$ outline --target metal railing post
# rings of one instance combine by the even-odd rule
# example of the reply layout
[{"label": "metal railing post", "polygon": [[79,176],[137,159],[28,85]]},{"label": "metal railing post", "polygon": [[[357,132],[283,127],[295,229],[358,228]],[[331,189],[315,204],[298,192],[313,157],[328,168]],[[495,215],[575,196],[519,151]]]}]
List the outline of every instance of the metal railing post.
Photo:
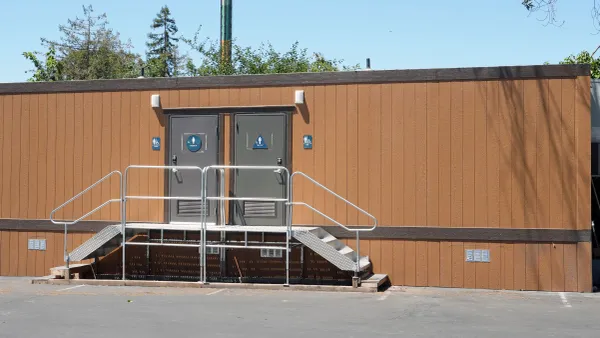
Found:
[{"label": "metal railing post", "polygon": [[64,222],[64,254],[65,266],[66,270],[65,271],[65,279],[70,279],[70,259],[68,251],[68,245],[67,247],[68,237],[67,230],[68,224]]},{"label": "metal railing post", "polygon": [[287,196],[286,211],[286,257],[286,282],[283,286],[290,286],[290,243],[292,232],[292,198],[293,200],[292,193],[293,190],[291,177],[288,171],[286,179],[286,192]]},{"label": "metal railing post", "polygon": [[124,179],[122,179],[121,200],[122,205],[121,206],[121,220],[122,242],[122,280],[125,281],[126,279],[126,206],[127,198],[126,200],[127,192],[126,194],[127,188],[127,182],[128,172],[129,166],[125,171]]}]

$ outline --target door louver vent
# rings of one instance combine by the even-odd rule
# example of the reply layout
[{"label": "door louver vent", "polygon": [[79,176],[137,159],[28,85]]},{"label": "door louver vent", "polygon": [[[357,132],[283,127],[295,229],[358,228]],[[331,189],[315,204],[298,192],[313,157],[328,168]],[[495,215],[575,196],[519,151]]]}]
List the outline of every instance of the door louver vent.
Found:
[{"label": "door louver vent", "polygon": [[275,217],[275,202],[267,202],[246,201],[244,204],[244,217]]},{"label": "door louver vent", "polygon": [[177,211],[178,215],[187,216],[203,216],[206,210],[206,209],[203,205],[202,201],[182,200],[177,200]]}]

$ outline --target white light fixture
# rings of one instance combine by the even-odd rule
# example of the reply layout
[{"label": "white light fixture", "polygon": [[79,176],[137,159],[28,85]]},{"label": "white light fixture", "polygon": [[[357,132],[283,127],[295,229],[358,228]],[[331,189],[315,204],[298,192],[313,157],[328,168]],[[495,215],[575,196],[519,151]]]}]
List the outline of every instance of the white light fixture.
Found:
[{"label": "white light fixture", "polygon": [[151,107],[154,108],[160,108],[160,96],[159,94],[155,94],[151,96]]},{"label": "white light fixture", "polygon": [[299,105],[304,104],[304,91],[302,90],[296,90],[295,93],[295,104]]}]

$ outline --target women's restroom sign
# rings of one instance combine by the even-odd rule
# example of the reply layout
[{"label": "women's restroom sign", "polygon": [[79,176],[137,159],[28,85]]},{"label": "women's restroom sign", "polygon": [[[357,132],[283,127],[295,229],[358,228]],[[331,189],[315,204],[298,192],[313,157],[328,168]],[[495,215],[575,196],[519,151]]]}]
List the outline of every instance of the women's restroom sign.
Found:
[{"label": "women's restroom sign", "polygon": [[304,149],[312,149],[313,142],[312,141],[312,135],[304,135],[303,140],[303,145]]}]

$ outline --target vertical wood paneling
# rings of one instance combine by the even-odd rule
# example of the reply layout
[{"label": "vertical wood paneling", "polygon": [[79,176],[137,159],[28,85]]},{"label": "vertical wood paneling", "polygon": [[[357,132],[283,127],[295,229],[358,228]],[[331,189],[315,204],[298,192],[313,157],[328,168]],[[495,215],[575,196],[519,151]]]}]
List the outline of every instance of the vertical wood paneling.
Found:
[{"label": "vertical wood paneling", "polygon": [[[150,96],[150,92],[142,91],[139,96],[139,124],[138,145],[136,148],[139,154],[139,159],[137,164],[142,164],[142,165],[151,163],[150,157],[151,149],[150,143],[151,137],[149,134],[150,120],[151,116],[149,114],[150,110],[148,97]],[[131,173],[139,178],[139,194],[143,196],[148,196],[151,192],[154,193],[155,188],[150,188],[150,185],[154,186],[154,184],[150,182],[150,171],[157,171],[152,169],[141,169]],[[149,200],[142,200],[137,202],[139,213],[138,219],[142,221],[151,221],[149,213]],[[173,95],[178,91],[169,91],[169,106],[173,105]]]},{"label": "vertical wood paneling", "polygon": [[427,134],[427,87],[426,83],[417,83],[415,86],[415,104],[414,108],[415,112],[415,180],[416,187],[415,196],[415,225],[423,226],[427,224]]},{"label": "vertical wood paneling", "polygon": [[[305,94],[308,109],[307,114],[307,123],[304,130],[306,134],[313,135],[313,149],[303,151],[304,156],[302,162],[307,173],[314,177],[315,175],[315,154],[314,149],[321,142],[318,134],[316,139],[314,121],[317,111],[315,96],[315,87],[311,86],[306,88]],[[356,142],[355,138],[350,138],[348,144],[348,172],[349,176],[348,193],[349,200],[353,201],[357,201],[358,196],[356,183],[357,171],[357,147],[351,147],[352,142]],[[357,120],[356,86],[349,86],[348,91],[348,129],[350,135],[352,131],[356,132]],[[303,201],[314,206],[314,192],[315,188],[314,184],[303,184]],[[301,211],[301,209],[296,209],[305,215],[306,224],[314,224],[314,212]],[[351,207],[348,211],[348,224],[357,224],[356,213]],[[353,182],[349,177],[354,177]],[[351,127],[354,126],[354,131]]]},{"label": "vertical wood paneling", "polygon": [[[101,170],[97,179],[103,177],[111,172],[111,158],[113,138],[111,134],[117,133],[117,130],[112,131],[112,98],[111,93],[107,92],[102,93],[102,112],[101,135]],[[111,199],[111,181],[104,181],[99,188],[101,195],[100,204],[101,204]],[[96,213],[101,219],[106,220],[110,219],[111,210],[113,205],[105,207]]]},{"label": "vertical wood paneling", "polygon": [[577,259],[578,281],[578,292],[590,292],[592,289],[592,283],[591,254],[591,242],[581,242],[577,244]]},{"label": "vertical wood paneling", "polygon": [[562,124],[560,145],[561,147],[561,182],[563,195],[561,196],[562,206],[562,217],[561,228],[577,229],[577,184],[567,184],[577,171],[577,156],[575,144],[575,81],[574,79],[562,79],[561,104]]},{"label": "vertical wood paneling", "polygon": [[451,244],[452,256],[452,269],[451,273],[452,277],[452,287],[459,287],[457,288],[463,287],[464,283],[464,260],[465,262],[464,253],[464,243],[460,242],[454,242]]},{"label": "vertical wood paneling", "polygon": [[[84,156],[84,144],[86,140],[83,138],[88,136],[84,131],[88,123],[85,122],[85,118],[89,116],[87,109],[86,111],[85,96],[81,93],[76,93],[74,96],[74,140],[73,181],[73,186],[74,194],[77,194],[83,190],[84,178],[83,166],[86,161],[89,160],[89,156]],[[89,194],[84,195],[73,202],[73,219],[78,218],[83,215],[83,205]]]},{"label": "vertical wood paneling", "polygon": [[474,202],[475,214],[474,218],[475,226],[480,227],[488,227],[487,198],[487,182],[487,99],[487,90],[485,82],[477,82],[475,85],[475,108],[474,117],[475,121],[474,152],[474,179],[475,191]]},{"label": "vertical wood paneling", "polygon": [[392,197],[395,192],[393,190],[393,177],[396,168],[393,167],[393,160],[392,156],[393,146],[393,135],[394,131],[393,127],[392,84],[384,84],[382,87],[382,96],[381,101],[382,105],[381,132],[381,185],[382,189],[381,200],[382,205],[380,221],[382,225],[389,225],[394,224],[393,219],[394,207]]},{"label": "vertical wood paneling", "polygon": [[[484,289],[491,288],[490,277],[490,272],[492,271],[490,263],[480,264],[475,262],[475,281],[477,289]],[[489,244],[485,243],[470,243],[473,248],[488,250],[490,249]],[[495,259],[497,258],[491,257],[489,259]]]},{"label": "vertical wood paneling", "polygon": [[513,253],[514,275],[514,284],[513,286],[515,290],[526,290],[526,283],[527,267],[526,260],[527,262],[526,249],[526,244],[518,243],[513,245]]},{"label": "vertical wood paneling", "polygon": [[[403,133],[404,127],[404,115],[403,104],[404,86],[400,84],[392,84],[392,123],[393,127],[392,140],[392,164],[394,169],[394,173],[392,179],[393,192],[392,197],[393,207],[392,224],[404,224],[404,175],[404,137]],[[352,131],[349,127],[349,133]]]},{"label": "vertical wood paneling", "polygon": [[486,125],[487,155],[486,159],[487,165],[487,223],[489,227],[500,227],[500,188],[499,184],[500,152],[500,129],[501,121],[498,112],[498,82],[488,81],[486,91],[487,98],[486,109]]},{"label": "vertical wood paneling", "polygon": [[510,82],[509,102],[511,103],[510,109],[511,129],[511,213],[512,217],[511,222],[511,226],[515,228],[522,228],[524,225],[525,209],[524,211],[525,191],[525,174],[524,169],[525,165],[524,138],[524,121],[523,84],[523,80],[516,80]]},{"label": "vertical wood paneling", "polygon": [[[438,131],[439,135],[439,170],[438,181],[439,201],[438,205],[439,209],[439,227],[451,227],[451,133],[451,113],[450,109],[451,105],[451,83],[439,83],[439,127]],[[441,246],[442,255],[445,255],[445,245],[443,242]],[[442,277],[441,279],[442,286],[450,286]],[[440,269],[444,274],[444,265]]]},{"label": "vertical wood paneling", "polygon": [[[0,217],[2,217],[2,205],[1,207],[2,199],[2,192],[4,185],[4,183],[2,179],[3,175],[2,176],[4,167],[3,164],[5,161],[4,157],[7,155],[1,154],[0,155]],[[5,112],[4,111],[4,97],[0,95],[0,123],[3,123],[4,123],[3,118]],[[3,143],[5,136],[4,131],[1,126],[3,126],[0,124],[0,147],[2,147],[4,142]],[[0,258],[0,264],[1,264],[1,256]],[[1,269],[1,265],[0,265],[0,269]]]},{"label": "vertical wood paneling", "polygon": [[539,107],[536,120],[536,133],[537,137],[536,150],[536,184],[537,196],[536,219],[538,228],[547,228],[551,226],[550,215],[550,173],[550,167],[549,126],[550,120],[549,116],[548,80],[540,80],[538,83],[538,89],[541,94],[541,107]]},{"label": "vertical wood paneling", "polygon": [[462,82],[452,83],[451,92],[451,138],[450,142],[451,156],[450,172],[451,198],[451,221],[450,225],[453,227],[461,227],[463,220],[462,216],[463,208],[463,196],[462,192],[463,186],[463,125],[462,127],[463,111]]},{"label": "vertical wood paneling", "polygon": [[440,244],[440,287],[451,287],[453,279],[452,276],[452,242],[441,241]]},{"label": "vertical wood paneling", "polygon": [[[427,127],[427,138],[426,142],[427,150],[426,162],[427,168],[427,179],[426,183],[427,191],[426,203],[427,209],[427,217],[426,226],[439,226],[439,206],[438,202],[439,196],[439,161],[439,144],[438,140],[439,134],[439,117],[438,113],[439,83],[427,83],[427,119],[426,123]],[[439,273],[435,280],[439,285]],[[439,252],[439,244],[437,248]]]},{"label": "vertical wood paneling", "polygon": [[11,201],[14,193],[11,189],[16,178],[12,170],[12,162],[11,160],[13,156],[12,151],[14,147],[13,136],[13,97],[9,96],[5,96],[3,101],[2,126],[1,126],[3,134],[2,149],[2,155],[3,159],[2,166],[2,189],[0,192],[1,197],[0,202],[0,216],[3,218],[11,218]]},{"label": "vertical wood paneling", "polygon": [[392,278],[393,268],[395,256],[394,258],[393,247],[394,240],[389,240],[383,239],[385,240],[381,240],[381,263],[380,272],[383,273],[388,274],[389,278]]},{"label": "vertical wood paneling", "polygon": [[538,244],[526,244],[525,253],[526,274],[525,277],[525,290],[538,290],[540,285],[539,280],[539,270],[540,272],[539,263],[539,249]]},{"label": "vertical wood paneling", "polygon": [[462,183],[462,195],[463,199],[462,212],[462,226],[467,227],[472,227],[476,226],[475,221],[475,87],[473,82],[464,82],[462,95],[463,101],[462,127],[463,135],[463,149],[462,170],[463,174]]},{"label": "vertical wood paneling", "polygon": [[428,243],[425,241],[417,241],[416,244],[416,286],[428,286]]},{"label": "vertical wood paneling", "polygon": [[11,255],[13,255],[15,251],[11,251],[10,240],[10,232],[6,231],[0,231],[0,276],[9,276],[10,274]]},{"label": "vertical wood paneling", "polygon": [[565,286],[565,291],[570,292],[576,292],[578,289],[578,279],[577,248],[577,244],[564,244],[564,264]]},{"label": "vertical wood paneling", "polygon": [[[24,191],[26,204],[26,211],[22,214],[24,218],[34,219],[43,215],[46,208],[43,198],[40,203],[38,206],[38,188],[46,193],[46,185],[38,186],[38,167],[39,163],[38,150],[40,139],[40,131],[44,126],[39,125],[39,100],[45,101],[47,96],[31,95],[29,101],[29,123],[27,135],[29,143],[28,168],[28,190]],[[52,155],[57,156],[54,152]],[[51,168],[53,173],[54,168]]]},{"label": "vertical wood paneling", "polygon": [[414,286],[416,285],[416,242],[411,240],[405,241],[404,248],[404,281],[405,285]]},{"label": "vertical wood paneling", "polygon": [[[56,108],[56,150],[55,181],[55,193],[54,204],[47,205],[44,214],[44,218],[47,218],[53,209],[67,201],[71,196],[66,196],[66,175],[65,177],[66,160],[66,94],[56,94],[54,95],[49,95],[48,104],[54,103]],[[40,106],[40,117],[44,113]],[[63,209],[62,213],[64,218],[66,215]],[[44,167],[45,163],[39,167]],[[43,145],[40,142],[40,147]]]},{"label": "vertical wood paneling", "polygon": [[[371,88],[369,106],[368,132],[365,136],[369,139],[362,142],[368,143],[368,172],[366,173],[368,185],[368,204],[364,204],[372,214],[381,220],[381,142],[381,85],[373,85]],[[365,219],[366,224],[372,224],[371,219]]]},{"label": "vertical wood paneling", "polygon": [[382,273],[381,254],[381,240],[378,239],[368,240],[369,246],[369,256],[371,259],[373,263],[374,272],[377,273]]},{"label": "vertical wood paneling", "polygon": [[[313,146],[315,166],[314,177],[318,182],[324,183],[326,176],[326,169],[324,165],[326,153],[325,154],[326,146]],[[315,131],[315,135],[324,145],[326,141],[326,114],[316,114],[314,115]],[[325,112],[326,99],[324,86],[316,86],[314,94],[315,96],[315,112]],[[325,191],[319,188],[314,188],[314,207],[321,211],[325,211]],[[315,224],[324,224],[324,218],[318,215],[314,215],[314,220]],[[359,166],[359,172],[361,172],[361,168]],[[359,116],[361,113],[359,107]]]},{"label": "vertical wood paneling", "polygon": [[47,99],[47,125],[48,129],[47,133],[46,152],[47,163],[46,172],[46,184],[45,191],[46,195],[45,202],[45,215],[49,215],[50,211],[66,201],[57,201],[57,173],[56,169],[57,163],[57,155],[59,151],[57,141],[58,124],[57,99],[57,94],[48,94],[47,97],[40,98],[40,100]]},{"label": "vertical wood paneling", "polygon": [[[121,149],[120,154],[120,161],[119,170],[121,170],[123,174],[126,167],[130,164],[131,154],[131,92],[123,92],[121,96],[120,109],[121,112],[120,117],[120,122],[121,134],[120,145]],[[131,213],[130,208],[130,204],[128,201],[127,210],[127,221]],[[126,193],[131,194],[128,190]],[[129,181],[127,185],[129,186]]]},{"label": "vertical wood paneling", "polygon": [[511,185],[512,167],[511,163],[512,157],[512,139],[514,128],[514,123],[511,111],[512,102],[510,102],[512,87],[512,81],[500,81],[498,84],[498,112],[499,122],[498,126],[499,156],[499,224],[500,228],[508,228],[512,227],[511,210],[512,199],[511,198]]},{"label": "vertical wood paneling", "polygon": [[[26,268],[26,276],[35,276],[36,274],[36,260],[37,256],[35,251],[28,251],[26,246],[28,242],[20,242],[25,244],[25,248],[20,247],[21,251],[26,251],[27,249]],[[36,234],[35,232],[27,232],[26,235],[27,240],[30,239],[35,238]]]},{"label": "vertical wood paneling", "polygon": [[[141,122],[140,104],[141,100],[140,92],[132,92],[130,99],[130,110],[131,114],[129,140],[129,159],[128,164],[137,164],[141,163],[140,148],[140,131],[139,127]],[[133,195],[140,194],[140,184],[142,184],[140,177],[141,169],[135,170],[134,168],[129,175],[128,180],[127,195]],[[133,200],[127,202],[127,220],[141,220],[139,209],[140,205],[139,200]]]},{"label": "vertical wood paneling", "polygon": [[428,259],[427,263],[428,273],[427,272],[428,280],[428,285],[434,287],[440,286],[440,242],[428,242]]},{"label": "vertical wood paneling", "polygon": [[537,118],[542,107],[542,95],[541,91],[542,85],[538,80],[525,80],[523,85],[524,107],[524,132],[523,136],[524,142],[524,155],[525,159],[524,170],[524,190],[524,227],[529,228],[535,228],[538,226],[536,221],[537,213],[537,184],[536,180],[537,176]]},{"label": "vertical wood paneling", "polygon": [[[122,93],[118,92],[113,92],[111,95],[111,104],[110,108],[111,112],[111,138],[110,167],[110,171],[118,170],[123,171],[120,164],[121,156],[121,152],[126,149],[122,149],[122,135],[125,131],[121,127],[121,114],[126,114],[126,112],[121,111],[122,99]],[[120,190],[118,176],[113,176],[110,181],[110,198],[119,198]],[[114,204],[110,210],[110,219],[115,220],[120,219],[120,212],[119,208],[120,204]]]},{"label": "vertical wood paneling", "polygon": [[564,272],[565,268],[564,255],[564,244],[553,244],[551,248],[551,268],[552,272],[551,277],[552,277],[551,284],[552,291],[564,291],[565,287],[565,276]]},{"label": "vertical wood paneling", "polygon": [[549,214],[550,220],[549,227],[554,228],[560,228],[563,226],[562,221],[562,200],[564,197],[563,185],[561,181],[562,162],[566,159],[562,157],[561,149],[561,142],[562,138],[561,131],[562,118],[561,114],[562,98],[562,84],[560,79],[551,79],[549,82],[548,110],[546,111],[548,143],[549,145],[549,164],[548,168],[549,172]]},{"label": "vertical wood paneling", "polygon": [[[404,111],[403,136],[404,152],[403,156],[404,176],[404,185],[403,189],[404,197],[404,220],[403,224],[411,226],[416,226],[416,216],[415,212],[416,204],[416,171],[415,150],[416,136],[415,131],[416,127],[415,98],[415,84],[404,84],[403,107]],[[407,246],[404,250],[408,250]]]},{"label": "vertical wood paneling", "polygon": [[21,185],[17,188],[19,199],[19,212],[17,218],[27,218],[27,214],[29,207],[28,201],[29,183],[29,167],[32,165],[30,157],[30,134],[29,136],[30,128],[30,95],[24,95],[21,102],[22,106],[20,125],[20,137],[21,153],[19,153],[17,158],[20,162],[20,164],[15,172],[20,173],[19,184]]},{"label": "vertical wood paneling", "polygon": [[19,189],[21,188],[20,183],[20,179],[21,165],[20,167],[21,156],[20,152],[22,148],[21,142],[17,141],[21,139],[21,121],[23,118],[24,111],[22,109],[22,96],[20,95],[13,96],[12,109],[12,124],[11,128],[12,132],[11,153],[11,177],[10,216],[12,218],[20,218],[19,209],[20,196]]},{"label": "vertical wood paneling", "polygon": [[[74,190],[74,182],[75,178],[74,171],[75,136],[75,114],[81,114],[81,112],[75,112],[75,95],[71,93],[62,94],[65,99],[65,106],[64,110],[65,118],[65,155],[64,174],[65,200],[69,199],[79,192]],[[74,219],[73,208],[74,204],[70,202],[64,209],[65,218],[70,219]],[[118,138],[120,133],[119,129],[115,129],[116,133],[113,135]]]},{"label": "vertical wood paneling", "polygon": [[[366,85],[358,85],[358,122],[356,138],[357,138],[358,162],[358,178],[358,206],[364,209],[369,209],[369,178],[368,174],[369,166],[369,145],[368,140],[364,140],[368,135],[370,116],[369,108],[370,100],[370,86]],[[368,224],[368,218],[361,213],[358,213],[358,224]],[[314,164],[318,166],[319,161],[317,157]],[[319,130],[314,130],[317,135]],[[361,141],[361,135],[363,135],[363,140]]]},{"label": "vertical wood paneling", "polygon": [[575,137],[577,160],[576,166],[577,206],[577,229],[589,229],[591,222],[591,193],[590,189],[591,171],[590,165],[591,151],[590,147],[591,139],[590,127],[591,123],[590,86],[590,77],[583,77],[581,76],[576,79],[575,98]]},{"label": "vertical wood paneling", "polygon": [[[83,163],[81,168],[82,176],[82,185],[78,192],[92,185],[93,175],[92,169],[94,165],[93,157],[94,151],[94,147],[85,145],[95,144],[93,136],[94,108],[94,99],[92,93],[83,93],[83,131],[81,148],[81,152],[83,155]],[[93,191],[89,191],[82,196],[83,203],[80,216],[92,210]]]},{"label": "vertical wood paneling", "polygon": [[405,241],[398,240],[400,241],[393,241],[393,257],[394,257],[392,270],[391,271],[392,278],[394,285],[406,285],[404,276],[405,276],[404,269],[405,271],[404,252]]},{"label": "vertical wood paneling", "polygon": [[[25,276],[28,270],[27,259],[27,232],[22,232],[20,233],[12,231],[10,234],[10,245],[11,259],[9,263],[9,276]],[[19,253],[17,257],[12,257],[15,252]]]},{"label": "vertical wood paneling", "polygon": [[[324,141],[327,146],[324,147],[324,155],[325,173],[324,180],[321,181],[324,185],[337,192],[337,188],[335,184],[336,178],[336,143],[341,141],[336,138],[336,86],[325,86],[325,113],[324,119],[325,126]],[[324,203],[322,211],[327,215],[331,216],[336,220],[336,197],[327,192],[324,192]],[[328,225],[331,222],[327,221]]]},{"label": "vertical wood paneling", "polygon": [[538,273],[539,285],[539,289],[545,291],[552,291],[552,257],[551,248],[552,244],[542,243],[544,244],[538,244],[538,261],[539,269]]},{"label": "vertical wood paneling", "polygon": [[[92,155],[92,167],[90,168],[91,174],[90,180],[86,186],[93,184],[101,178],[103,170],[102,165],[103,160],[102,143],[102,131],[103,109],[104,104],[103,99],[103,93],[92,93],[93,108],[92,109],[92,146],[84,147],[84,151],[89,151]],[[103,203],[102,198],[102,185],[93,188],[90,192],[91,196],[91,204],[89,209],[84,211],[87,212],[92,210]],[[101,219],[101,213],[97,213],[90,215],[90,219]],[[142,151],[138,146],[136,152]]]},{"label": "vertical wood paneling", "polygon": [[[476,280],[476,270],[478,263],[470,263],[464,262],[464,283],[463,288],[470,288],[474,289],[477,287]],[[475,249],[473,243],[469,242],[465,242],[463,246],[463,250],[471,249]]]},{"label": "vertical wood paneling", "polygon": [[[48,158],[48,114],[46,113],[48,110],[48,95],[38,95],[38,105],[39,109],[38,113],[39,131],[39,136],[38,141],[39,147],[39,151],[33,155],[37,160],[37,179],[35,193],[37,196],[37,204],[35,201],[35,196],[31,196],[30,205],[35,206],[32,210],[38,219],[47,219],[50,215],[46,213],[46,207],[50,207],[46,202],[46,196],[48,196],[47,180]],[[59,219],[67,219],[68,215],[60,212],[55,216]],[[57,207],[59,205],[56,205],[51,208]]]},{"label": "vertical wood paneling", "polygon": [[[334,178],[335,191],[343,197],[348,198],[347,185],[347,123],[346,119],[347,107],[347,85],[336,86],[335,111],[336,120],[335,125],[336,132],[335,151],[335,180]],[[343,224],[347,224],[347,204],[338,199],[335,199],[335,215],[337,220]],[[302,135],[302,133],[294,138],[299,140]],[[301,145],[300,142],[293,142],[293,143]]]},{"label": "vertical wood paneling", "polygon": [[509,243],[511,244],[501,244],[502,272],[502,284],[500,288],[510,290],[514,289],[515,277],[515,261],[514,257],[515,255],[514,248],[515,244]]}]

